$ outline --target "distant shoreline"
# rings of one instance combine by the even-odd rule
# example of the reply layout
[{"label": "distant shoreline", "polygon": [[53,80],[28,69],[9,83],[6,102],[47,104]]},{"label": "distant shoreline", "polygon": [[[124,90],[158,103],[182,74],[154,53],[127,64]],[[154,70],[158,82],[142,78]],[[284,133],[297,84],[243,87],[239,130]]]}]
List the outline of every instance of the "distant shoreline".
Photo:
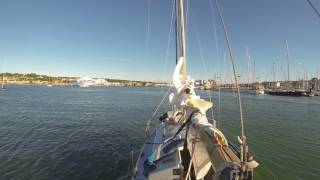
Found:
[{"label": "distant shoreline", "polygon": [[[89,86],[106,87],[170,87],[172,83],[166,82],[155,82],[147,81],[127,80],[104,78],[93,78],[85,77],[87,78],[73,77],[59,77],[45,75],[41,75],[33,73],[26,74],[16,73],[0,73],[0,83],[8,84],[23,85],[36,85],[59,86],[88,86],[87,83]],[[239,85],[241,89],[255,89],[261,85],[264,89],[273,89],[276,87],[279,89],[286,89],[289,87],[296,89],[301,89],[310,90],[310,88],[316,91],[320,91],[320,82],[317,78],[313,78],[309,80],[276,81],[274,82],[266,81],[262,82],[240,83]],[[228,83],[220,84],[212,79],[207,80],[195,80],[194,85],[198,88],[206,90],[213,89],[222,88],[231,89],[235,88],[234,83]]]},{"label": "distant shoreline", "polygon": [[[0,73],[0,83],[22,85],[41,85],[64,86],[75,86],[80,85],[78,81],[81,77],[63,77],[57,76],[59,77],[45,75],[41,75],[33,73],[26,74],[16,73]],[[91,78],[101,82],[94,85],[95,86],[102,87],[107,86],[116,87],[114,86],[127,87],[169,87],[171,83],[161,82],[140,81],[124,80],[119,79],[99,78]]]},{"label": "distant shoreline", "polygon": [[[16,85],[36,86],[50,86],[48,85],[55,87],[80,87],[79,84],[75,83],[58,83],[40,82],[36,82],[18,81],[4,81],[4,86]],[[168,87],[171,85],[166,85],[154,83],[143,84],[139,84],[121,83],[115,83],[117,84],[101,85],[94,85],[89,87]],[[1,81],[0,81],[1,84],[3,82]]]}]

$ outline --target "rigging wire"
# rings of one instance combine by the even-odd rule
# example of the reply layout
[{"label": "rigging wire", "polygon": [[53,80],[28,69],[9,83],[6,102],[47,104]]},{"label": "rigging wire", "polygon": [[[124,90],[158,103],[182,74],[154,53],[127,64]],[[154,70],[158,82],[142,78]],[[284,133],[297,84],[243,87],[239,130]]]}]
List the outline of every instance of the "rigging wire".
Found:
[{"label": "rigging wire", "polygon": [[223,15],[222,15],[218,0],[215,0],[216,7],[218,11],[221,23],[222,24],[228,48],[230,59],[232,66],[233,73],[235,84],[237,89],[237,93],[239,106],[240,117],[241,131],[241,141],[243,141],[239,144],[241,144],[241,162],[244,163],[246,162],[246,140],[244,132],[244,124],[241,99],[240,91],[240,87],[239,87],[237,75],[235,66],[233,53],[232,50],[231,44],[228,33],[226,25],[224,21]]},{"label": "rigging wire", "polygon": [[169,31],[167,45],[165,59],[165,63],[163,73],[164,75],[167,74],[166,71],[167,68],[168,70],[167,65],[168,60],[170,45],[171,37],[173,22],[174,15],[175,9],[175,2],[173,2],[171,16],[170,26]]},{"label": "rigging wire", "polygon": [[[170,91],[173,86],[174,85],[170,85],[170,86],[160,102],[157,106],[155,110],[152,115],[147,121],[145,129],[145,139],[148,135],[150,127],[150,123],[152,119],[156,114],[160,107],[163,103],[165,99],[168,95]],[[173,5],[171,16],[171,21],[169,31],[167,47],[166,52],[165,61],[164,74],[165,72],[166,66],[169,54],[170,41],[171,37],[172,27],[174,6],[174,2]],[[148,9],[148,12],[150,11],[150,9]],[[148,2],[150,1],[152,0],[148,0]],[[149,12],[148,15],[149,16],[150,14]],[[149,25],[148,26],[149,28]]]},{"label": "rigging wire", "polygon": [[149,59],[150,47],[150,21],[151,17],[150,19],[151,1],[153,0],[147,0],[147,30],[146,45],[146,56],[147,60]]},{"label": "rigging wire", "polygon": [[163,103],[165,99],[168,95],[170,91],[173,86],[173,84],[171,84],[171,85],[168,89],[166,93],[164,94],[162,99],[158,105],[157,106],[152,115],[148,120],[146,124],[145,133],[145,139],[148,135],[148,134],[150,127],[150,123],[152,119],[153,117],[154,119],[154,117]]},{"label": "rigging wire", "polygon": [[[189,3],[190,4],[189,0],[186,0],[186,10],[185,25],[185,29],[186,35],[187,37],[190,31],[190,24],[189,26],[190,22],[190,17],[189,19],[190,13],[190,7]],[[186,41],[186,45],[187,43],[186,47],[190,47],[188,45],[190,41]],[[188,50],[187,52],[189,52]]]},{"label": "rigging wire", "polygon": [[320,13],[315,7],[310,0],[306,0],[307,2],[317,15],[320,19]]},{"label": "rigging wire", "polygon": [[133,170],[134,161],[133,163],[133,153],[134,153],[132,149],[130,153],[131,159],[131,161],[129,163],[127,173],[125,177],[126,180],[127,180],[127,178],[131,175],[130,171],[132,167]]},{"label": "rigging wire", "polygon": [[213,1],[210,1],[210,5],[213,25],[214,33],[215,42],[217,59],[218,60],[219,72],[219,78],[220,80],[218,92],[218,116],[217,127],[220,128],[221,122],[221,83],[222,85],[221,80],[222,82],[221,78],[220,67],[221,69],[220,60],[220,53],[218,43],[217,31],[216,24],[216,17],[214,11],[213,5]]},{"label": "rigging wire", "polygon": [[[208,71],[206,67],[206,62],[205,64],[204,57],[203,48],[200,38],[199,29],[198,31],[197,25],[192,14],[190,14],[191,18],[191,26],[192,24],[195,26],[193,26],[195,30],[197,40],[199,48],[200,54],[200,58],[202,62],[203,67],[205,71],[206,76],[210,75],[209,74]],[[213,112],[213,106],[211,106],[211,118],[212,116],[214,126],[216,125],[215,122]],[[210,103],[211,102],[212,102],[211,92],[209,89],[208,94]]]}]

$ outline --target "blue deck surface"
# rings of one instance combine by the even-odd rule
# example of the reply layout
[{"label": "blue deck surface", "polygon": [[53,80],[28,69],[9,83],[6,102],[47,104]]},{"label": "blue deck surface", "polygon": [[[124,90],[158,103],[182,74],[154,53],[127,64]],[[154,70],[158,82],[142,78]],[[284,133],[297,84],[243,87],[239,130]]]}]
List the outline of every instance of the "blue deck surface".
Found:
[{"label": "blue deck surface", "polygon": [[143,180],[147,179],[144,172],[144,163],[147,159],[149,157],[153,154],[154,151],[158,149],[160,145],[164,142],[164,140],[171,138],[177,131],[180,126],[166,125],[164,125],[160,124],[152,133],[146,143],[144,144],[143,151],[141,151],[138,161],[137,160],[136,170],[134,174],[133,179],[138,180]]}]

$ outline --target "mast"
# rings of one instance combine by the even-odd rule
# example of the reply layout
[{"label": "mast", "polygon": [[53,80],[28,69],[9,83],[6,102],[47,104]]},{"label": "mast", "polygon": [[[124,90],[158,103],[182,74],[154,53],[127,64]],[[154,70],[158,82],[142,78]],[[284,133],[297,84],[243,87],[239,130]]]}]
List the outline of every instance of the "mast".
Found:
[{"label": "mast", "polygon": [[256,81],[256,72],[255,65],[255,61],[253,61],[253,76],[254,80],[253,78],[253,83],[257,82]]},{"label": "mast", "polygon": [[4,77],[5,67],[5,63],[3,60],[3,68],[2,79],[1,88],[4,89]]},{"label": "mast", "polygon": [[183,77],[184,80],[188,79],[187,78],[186,60],[186,36],[185,31],[184,8],[184,0],[180,0],[180,21],[181,31],[181,35],[182,57],[184,58],[184,62],[182,68],[182,73],[181,73]]},{"label": "mast", "polygon": [[290,78],[290,74],[289,59],[288,46],[288,42],[286,38],[285,42],[286,52],[287,67],[287,72],[288,82],[289,84]]},{"label": "mast", "polygon": [[247,72],[248,70],[247,79],[247,86],[249,90],[250,87],[250,64],[251,58],[248,46],[246,49],[247,63]]},{"label": "mast", "polygon": [[2,85],[1,86],[3,90],[4,88],[4,71],[2,74]]},{"label": "mast", "polygon": [[178,50],[178,16],[179,12],[178,5],[178,0],[175,0],[175,17],[176,15],[175,22],[175,38],[176,54],[176,64],[177,64],[179,59]]},{"label": "mast", "polygon": [[302,72],[303,74],[302,67],[302,63],[298,63],[298,74],[299,88],[299,89],[303,88],[301,86],[301,82],[303,87],[303,76]]},{"label": "mast", "polygon": [[273,77],[273,87],[275,90],[275,62],[273,62],[273,71],[272,69]]}]

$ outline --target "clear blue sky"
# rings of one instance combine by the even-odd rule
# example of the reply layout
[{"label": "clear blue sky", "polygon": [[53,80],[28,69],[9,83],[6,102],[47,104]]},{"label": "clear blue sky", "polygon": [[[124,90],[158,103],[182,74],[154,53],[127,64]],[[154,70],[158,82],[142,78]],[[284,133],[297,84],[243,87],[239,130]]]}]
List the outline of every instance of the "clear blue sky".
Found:
[{"label": "clear blue sky", "polygon": [[[174,49],[174,31],[172,31],[167,61],[166,55],[171,18],[172,0],[27,0],[0,0],[0,61],[5,61],[5,70],[11,72],[19,72],[23,73],[32,72],[53,75],[80,76],[87,76],[126,79],[149,80],[170,80],[173,71],[175,58]],[[296,77],[298,70],[298,63],[303,63],[310,76],[320,70],[320,20],[304,0],[270,0],[266,1],[248,0],[221,0],[221,6],[230,34],[239,74],[245,76],[247,64],[245,54],[245,47],[250,48],[252,61],[255,61],[257,74],[263,79],[269,78],[273,60],[276,64],[276,78],[283,78],[286,72],[284,39],[288,39],[289,47],[291,74],[292,78]],[[226,46],[220,23],[213,19],[210,0],[189,0],[189,11],[187,20],[188,68],[189,74],[195,78],[212,78],[214,73],[224,73],[225,69],[224,56],[226,52]],[[217,55],[214,32],[214,26],[217,31],[219,55]],[[148,3],[150,3],[150,13],[149,36],[148,34]],[[320,1],[312,0],[315,6],[320,10]],[[230,67],[228,63],[228,70],[230,75]]]}]

